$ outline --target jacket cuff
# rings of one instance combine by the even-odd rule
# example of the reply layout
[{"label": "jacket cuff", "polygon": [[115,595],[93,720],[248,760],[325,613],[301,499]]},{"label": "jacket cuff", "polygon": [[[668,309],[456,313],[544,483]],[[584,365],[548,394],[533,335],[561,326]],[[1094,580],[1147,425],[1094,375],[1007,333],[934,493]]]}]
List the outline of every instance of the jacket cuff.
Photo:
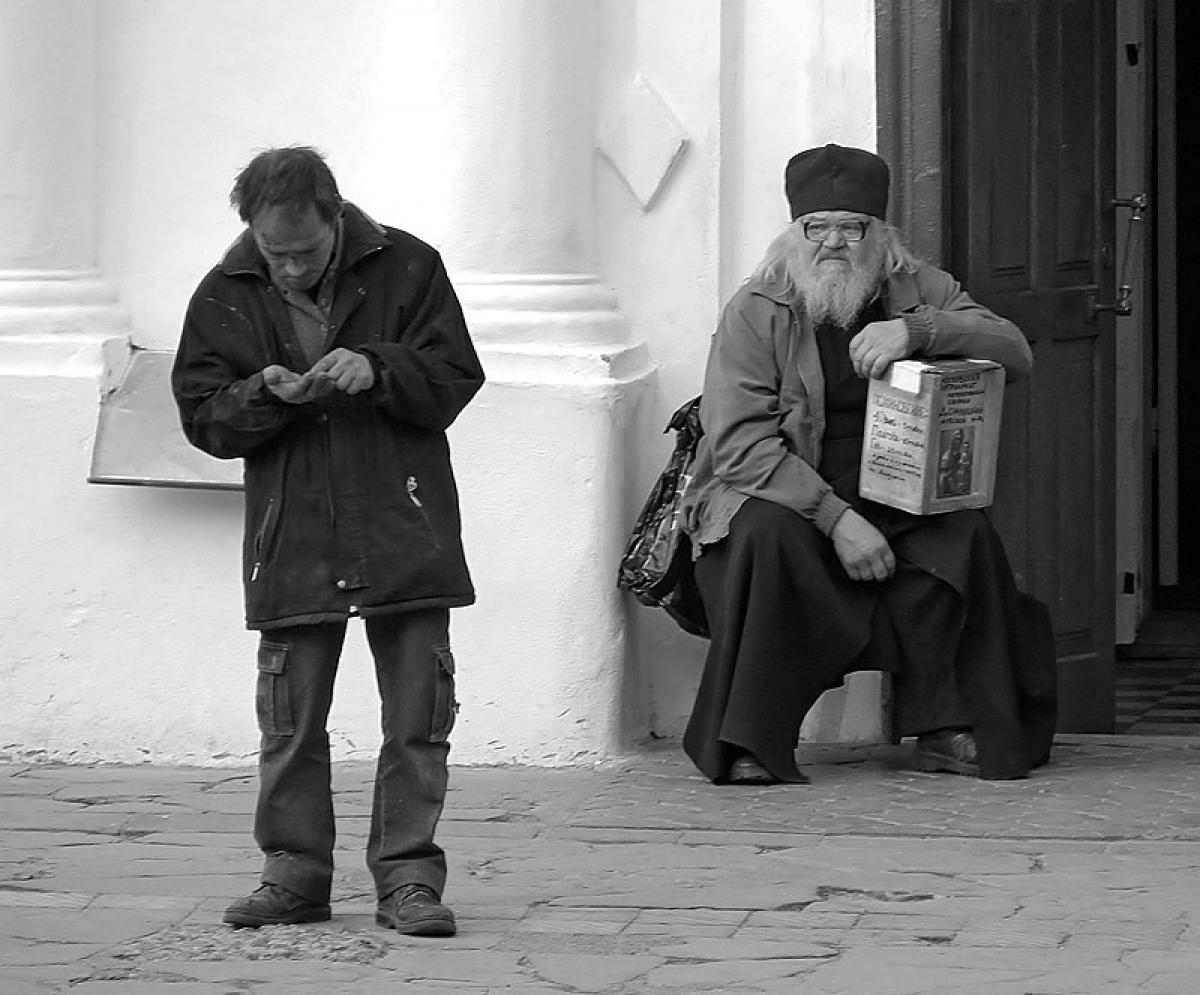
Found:
[{"label": "jacket cuff", "polygon": [[289,408],[293,407],[275,395],[266,384],[261,371],[252,375],[245,383],[244,403],[252,407],[278,407]]},{"label": "jacket cuff", "polygon": [[378,355],[368,347],[360,347],[351,351],[353,351],[365,357],[368,361],[371,367],[374,379],[368,394],[375,394],[381,390],[384,372],[384,366],[382,361]]},{"label": "jacket cuff", "polygon": [[849,508],[849,504],[835,493],[831,488],[822,497],[814,516],[814,524],[824,535],[829,536],[832,532],[839,518]]},{"label": "jacket cuff", "polygon": [[931,349],[934,335],[933,308],[927,304],[921,304],[905,310],[900,315],[905,324],[908,335],[909,356],[928,355]]}]

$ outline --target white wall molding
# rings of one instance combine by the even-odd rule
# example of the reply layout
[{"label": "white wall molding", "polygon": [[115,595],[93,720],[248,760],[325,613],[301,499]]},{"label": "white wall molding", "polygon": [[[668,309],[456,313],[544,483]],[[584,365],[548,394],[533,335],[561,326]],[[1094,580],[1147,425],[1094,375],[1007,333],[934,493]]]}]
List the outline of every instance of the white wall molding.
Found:
[{"label": "white wall molding", "polygon": [[646,77],[638,72],[625,90],[619,108],[602,121],[597,140],[598,151],[609,161],[644,211],[650,210],[676,164],[686,150],[689,140],[687,133],[660,93]]}]

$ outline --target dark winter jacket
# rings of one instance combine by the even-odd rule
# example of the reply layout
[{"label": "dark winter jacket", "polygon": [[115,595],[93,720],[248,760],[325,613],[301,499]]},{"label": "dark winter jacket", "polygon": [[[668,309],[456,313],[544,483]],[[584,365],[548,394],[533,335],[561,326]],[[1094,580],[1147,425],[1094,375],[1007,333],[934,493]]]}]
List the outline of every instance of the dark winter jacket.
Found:
[{"label": "dark winter jacket", "polygon": [[261,370],[275,363],[302,373],[309,367],[287,312],[248,229],[200,284],[190,302],[171,378],[186,438],[213,457],[244,459],[245,503],[243,570],[248,628],[261,629],[413,609],[467,605],[475,599],[461,544],[459,508],[445,432],[485,379],[453,290],[437,251],[407,233],[378,225],[353,205],[346,204],[327,351],[341,346],[368,355],[377,377],[372,389],[353,396],[336,391],[310,403],[295,405],[279,401],[264,385]]}]

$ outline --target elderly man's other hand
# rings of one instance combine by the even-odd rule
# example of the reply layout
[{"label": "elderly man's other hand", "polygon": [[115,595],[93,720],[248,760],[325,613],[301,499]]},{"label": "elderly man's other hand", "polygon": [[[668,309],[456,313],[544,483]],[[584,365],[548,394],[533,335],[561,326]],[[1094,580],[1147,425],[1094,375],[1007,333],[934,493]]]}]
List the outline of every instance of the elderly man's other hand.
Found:
[{"label": "elderly man's other hand", "polygon": [[857,581],[884,581],[894,574],[896,567],[895,556],[885,537],[871,524],[855,511],[847,509],[839,518],[831,534],[835,550],[843,567],[850,578]]},{"label": "elderly man's other hand", "polygon": [[849,353],[855,373],[862,378],[879,378],[883,376],[892,362],[907,358],[910,351],[909,333],[903,318],[869,323],[850,342]]},{"label": "elderly man's other hand", "polygon": [[324,376],[314,376],[311,372],[301,375],[280,365],[272,365],[263,369],[262,374],[265,386],[279,399],[290,404],[301,404],[308,403],[330,392],[334,385]]},{"label": "elderly man's other hand", "polygon": [[343,348],[337,348],[320,358],[308,372],[312,375],[326,376],[335,388],[351,395],[370,389],[374,385],[375,375],[371,362],[365,355]]}]

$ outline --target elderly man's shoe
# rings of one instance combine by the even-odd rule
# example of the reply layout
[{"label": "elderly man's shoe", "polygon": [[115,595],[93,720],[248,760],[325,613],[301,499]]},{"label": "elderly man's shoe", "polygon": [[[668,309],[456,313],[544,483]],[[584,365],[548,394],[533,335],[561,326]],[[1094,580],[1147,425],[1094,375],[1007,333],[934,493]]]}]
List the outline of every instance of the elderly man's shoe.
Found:
[{"label": "elderly man's shoe", "polygon": [[456,932],[456,924],[453,912],[440,902],[439,896],[430,887],[420,884],[408,884],[402,886],[379,901],[376,914],[377,924],[407,935],[430,936],[453,936]]},{"label": "elderly man's shoe", "polygon": [[[733,760],[724,782],[728,784],[750,786],[775,785],[781,783],[780,779],[766,769],[753,754],[747,752],[740,755]],[[809,779],[801,773],[801,779],[798,783],[809,783]]]},{"label": "elderly man's shoe", "polygon": [[285,925],[328,921],[331,917],[330,905],[311,902],[304,897],[273,884],[263,884],[253,893],[232,903],[224,913],[223,922],[231,926],[256,928],[268,925]]},{"label": "elderly man's shoe", "polygon": [[918,769],[925,772],[944,772],[977,777],[980,773],[975,739],[970,731],[959,729],[942,729],[920,735],[915,750],[915,759]]}]

